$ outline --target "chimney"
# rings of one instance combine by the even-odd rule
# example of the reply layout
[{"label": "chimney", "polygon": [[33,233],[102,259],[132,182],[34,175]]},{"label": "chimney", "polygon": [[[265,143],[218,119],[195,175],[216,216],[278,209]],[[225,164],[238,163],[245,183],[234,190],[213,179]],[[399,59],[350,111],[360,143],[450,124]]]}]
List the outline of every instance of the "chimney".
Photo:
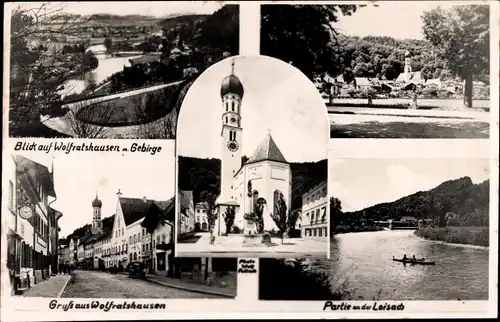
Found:
[{"label": "chimney", "polygon": [[122,196],[121,189],[118,189],[117,196],[120,198]]},{"label": "chimney", "polygon": [[146,202],[147,202],[147,197],[145,196],[143,196],[143,201]]}]

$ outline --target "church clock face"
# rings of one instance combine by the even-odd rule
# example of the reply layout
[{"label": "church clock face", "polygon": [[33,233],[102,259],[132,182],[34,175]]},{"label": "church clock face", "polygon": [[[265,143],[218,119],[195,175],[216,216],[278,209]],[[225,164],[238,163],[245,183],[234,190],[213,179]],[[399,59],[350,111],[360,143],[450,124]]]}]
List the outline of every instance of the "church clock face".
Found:
[{"label": "church clock face", "polygon": [[234,117],[231,117],[230,122],[233,124],[235,124],[237,121],[238,120]]},{"label": "church clock face", "polygon": [[237,143],[238,142],[232,141],[228,142],[228,146],[227,144],[229,150],[233,152],[237,151],[239,147]]}]

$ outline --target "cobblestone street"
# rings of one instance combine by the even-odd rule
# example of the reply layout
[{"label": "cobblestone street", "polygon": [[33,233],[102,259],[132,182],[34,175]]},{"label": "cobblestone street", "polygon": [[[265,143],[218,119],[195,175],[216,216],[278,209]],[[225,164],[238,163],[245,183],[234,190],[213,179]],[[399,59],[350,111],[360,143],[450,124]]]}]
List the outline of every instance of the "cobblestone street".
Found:
[{"label": "cobblestone street", "polygon": [[123,274],[112,275],[106,272],[77,270],[62,295],[63,298],[177,298],[181,299],[194,298],[219,298],[218,296],[183,290],[168,287],[144,280],[129,277]]}]

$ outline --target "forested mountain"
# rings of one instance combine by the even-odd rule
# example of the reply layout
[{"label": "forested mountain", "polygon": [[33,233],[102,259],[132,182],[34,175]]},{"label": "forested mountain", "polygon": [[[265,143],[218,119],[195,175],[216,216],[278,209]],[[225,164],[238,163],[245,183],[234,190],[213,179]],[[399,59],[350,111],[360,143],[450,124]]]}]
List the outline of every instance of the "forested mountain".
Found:
[{"label": "forested mountain", "polygon": [[[71,238],[75,238],[77,239],[82,237],[88,233],[91,227],[90,223],[76,229],[64,239],[68,244]],[[114,215],[110,216],[102,219],[103,225],[103,233],[109,233],[112,231],[114,222]]]},{"label": "forested mountain", "polygon": [[[203,192],[209,192],[217,196],[220,194],[220,171],[221,163],[219,159],[203,159],[187,157],[179,157],[179,179],[178,183],[179,189],[193,191],[194,202],[206,201],[202,199]],[[302,204],[302,193],[312,184],[317,181],[327,180],[327,160],[322,160],[317,162],[301,163],[291,163],[292,177],[292,209],[300,208]],[[246,160],[246,156],[242,156],[242,160]]]},{"label": "forested mountain", "polygon": [[[375,36],[359,37],[350,37],[343,35],[338,35],[338,47],[334,52],[335,57],[333,59],[340,62],[346,66],[343,75],[346,81],[352,80],[352,77],[366,77],[392,80],[396,79],[398,75],[404,71],[404,62],[406,50],[410,53],[412,71],[420,71],[424,79],[440,78],[441,79],[452,79],[452,73],[446,67],[446,62],[438,57],[435,53],[435,50],[429,42],[425,40],[406,39],[400,40],[389,37],[379,37]],[[489,83],[489,76],[485,74],[477,76],[477,80]]]},{"label": "forested mountain", "polygon": [[420,191],[391,202],[378,204],[358,211],[343,213],[347,216],[365,217],[367,219],[377,220],[398,219],[404,216],[412,216],[418,219],[432,219],[445,223],[451,215],[456,225],[469,226],[487,226],[489,223],[489,179],[479,184],[474,184],[468,176],[454,180],[444,182],[435,188],[427,191]]}]

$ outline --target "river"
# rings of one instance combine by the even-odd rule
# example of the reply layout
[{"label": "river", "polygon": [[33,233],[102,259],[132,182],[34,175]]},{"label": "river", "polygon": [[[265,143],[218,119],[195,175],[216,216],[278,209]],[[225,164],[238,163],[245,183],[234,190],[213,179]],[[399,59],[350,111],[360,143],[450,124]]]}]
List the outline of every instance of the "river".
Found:
[{"label": "river", "polygon": [[63,83],[65,89],[61,91],[64,96],[74,94],[78,94],[82,92],[86,87],[90,79],[93,78],[98,85],[108,77],[117,72],[122,71],[124,66],[130,66],[129,60],[141,56],[121,57],[112,57],[111,55],[101,54],[96,54],[96,58],[98,59],[99,63],[98,67],[94,70],[88,72],[81,76],[80,77],[68,80]]},{"label": "river", "polygon": [[[376,299],[387,300],[488,300],[488,274],[489,258],[488,249],[479,248],[428,241],[415,236],[413,231],[380,231],[382,232],[350,233],[337,235],[331,239],[331,260],[314,263],[320,268],[328,271],[333,286],[338,286],[344,281],[348,281],[348,287],[354,299],[361,297],[366,300]],[[418,258],[422,257],[436,262],[436,266],[408,265],[392,261],[392,256],[401,257],[405,253],[410,257],[414,255]]]}]

